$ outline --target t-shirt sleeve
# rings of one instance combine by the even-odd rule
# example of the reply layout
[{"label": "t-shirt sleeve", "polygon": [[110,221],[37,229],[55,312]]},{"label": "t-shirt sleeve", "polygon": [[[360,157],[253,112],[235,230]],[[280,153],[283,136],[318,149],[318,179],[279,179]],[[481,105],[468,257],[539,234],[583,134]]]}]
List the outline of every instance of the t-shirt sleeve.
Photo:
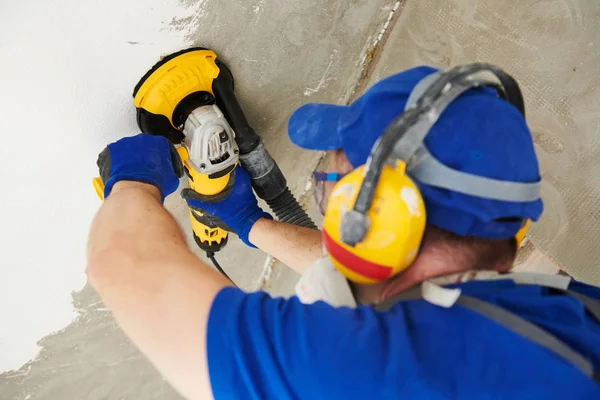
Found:
[{"label": "t-shirt sleeve", "polygon": [[[215,398],[232,398],[275,399],[292,398],[331,399],[333,394],[352,393],[347,398],[367,398],[374,385],[380,386],[390,378],[396,382],[403,373],[398,366],[416,365],[411,359],[411,350],[405,330],[389,326],[386,313],[378,313],[368,307],[351,308],[335,308],[323,302],[307,305],[302,304],[296,297],[287,300],[279,298],[274,299],[262,292],[249,294],[233,288],[225,288],[216,296],[209,316],[207,338],[207,348],[210,378]],[[399,362],[389,362],[390,353]]]}]

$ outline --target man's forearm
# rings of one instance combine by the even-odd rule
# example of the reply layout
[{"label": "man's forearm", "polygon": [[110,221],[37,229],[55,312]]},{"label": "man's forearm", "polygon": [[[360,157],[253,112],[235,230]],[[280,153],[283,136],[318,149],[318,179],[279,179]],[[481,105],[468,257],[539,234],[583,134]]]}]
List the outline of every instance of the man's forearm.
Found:
[{"label": "man's forearm", "polygon": [[205,398],[211,394],[208,377],[205,344],[206,325],[213,298],[220,289],[228,285],[228,281],[197,258],[189,249],[176,222],[161,204],[159,192],[153,186],[135,182],[124,181],[117,183],[99,211],[91,228],[88,249],[88,274],[90,282],[113,313],[123,330],[141,350],[177,389],[188,398]]},{"label": "man's forearm", "polygon": [[[187,249],[184,238],[171,215],[166,211],[160,203],[160,194],[154,186],[142,183],[126,181],[116,183],[111,193],[99,210],[91,227],[88,244],[88,260],[92,261],[97,257],[106,253],[123,252],[141,258],[170,256],[173,249]],[[101,271],[106,272],[104,266]]]},{"label": "man's forearm", "polygon": [[250,242],[262,250],[271,255],[301,274],[302,274],[313,264],[322,257],[322,238],[321,231],[298,226],[268,219],[260,219],[254,225],[250,231],[249,238]]}]

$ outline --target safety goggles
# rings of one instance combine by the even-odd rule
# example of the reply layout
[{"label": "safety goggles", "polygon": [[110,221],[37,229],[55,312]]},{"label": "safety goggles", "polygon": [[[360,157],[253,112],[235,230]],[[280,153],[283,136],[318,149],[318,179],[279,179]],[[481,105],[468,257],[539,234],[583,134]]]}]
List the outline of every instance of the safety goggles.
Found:
[{"label": "safety goggles", "polygon": [[313,172],[314,199],[317,206],[321,214],[325,215],[326,208],[326,204],[324,204],[325,197],[324,188],[324,182],[337,182],[341,180],[346,174],[332,172],[318,171]]}]

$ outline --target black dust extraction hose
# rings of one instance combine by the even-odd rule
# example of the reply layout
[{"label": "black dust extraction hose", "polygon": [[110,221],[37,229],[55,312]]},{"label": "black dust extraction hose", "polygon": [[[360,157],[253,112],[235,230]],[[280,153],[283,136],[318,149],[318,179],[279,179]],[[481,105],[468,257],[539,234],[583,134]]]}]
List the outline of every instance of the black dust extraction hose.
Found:
[{"label": "black dust extraction hose", "polygon": [[317,227],[300,205],[287,186],[286,179],[275,161],[265,148],[261,139],[249,124],[234,93],[234,82],[231,72],[225,64],[217,59],[216,63],[221,71],[213,84],[217,105],[225,114],[236,134],[235,140],[239,147],[241,164],[251,177],[253,187],[259,197],[265,200],[277,217],[281,221],[317,230]]},{"label": "black dust extraction hose", "polygon": [[240,158],[242,165],[248,172],[252,179],[253,186],[258,196],[266,201],[278,218],[281,221],[313,229],[318,229],[302,208],[287,186],[286,179],[276,163],[265,148],[261,140],[256,147],[245,155],[240,148]]}]

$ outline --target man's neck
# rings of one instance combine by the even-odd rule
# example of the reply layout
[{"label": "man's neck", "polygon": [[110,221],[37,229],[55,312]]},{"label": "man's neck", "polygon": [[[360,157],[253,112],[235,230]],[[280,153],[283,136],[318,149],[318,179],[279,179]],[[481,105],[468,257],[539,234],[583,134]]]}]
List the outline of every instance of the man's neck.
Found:
[{"label": "man's neck", "polygon": [[[379,303],[395,295],[405,291],[423,282],[431,279],[455,274],[466,273],[476,270],[451,263],[451,262],[436,255],[430,255],[422,254],[417,259],[410,267],[403,272],[385,281],[371,285],[353,284],[353,290],[354,294],[358,301],[363,304],[370,304]],[[510,269],[510,264],[506,268],[494,269],[504,271]]]}]

